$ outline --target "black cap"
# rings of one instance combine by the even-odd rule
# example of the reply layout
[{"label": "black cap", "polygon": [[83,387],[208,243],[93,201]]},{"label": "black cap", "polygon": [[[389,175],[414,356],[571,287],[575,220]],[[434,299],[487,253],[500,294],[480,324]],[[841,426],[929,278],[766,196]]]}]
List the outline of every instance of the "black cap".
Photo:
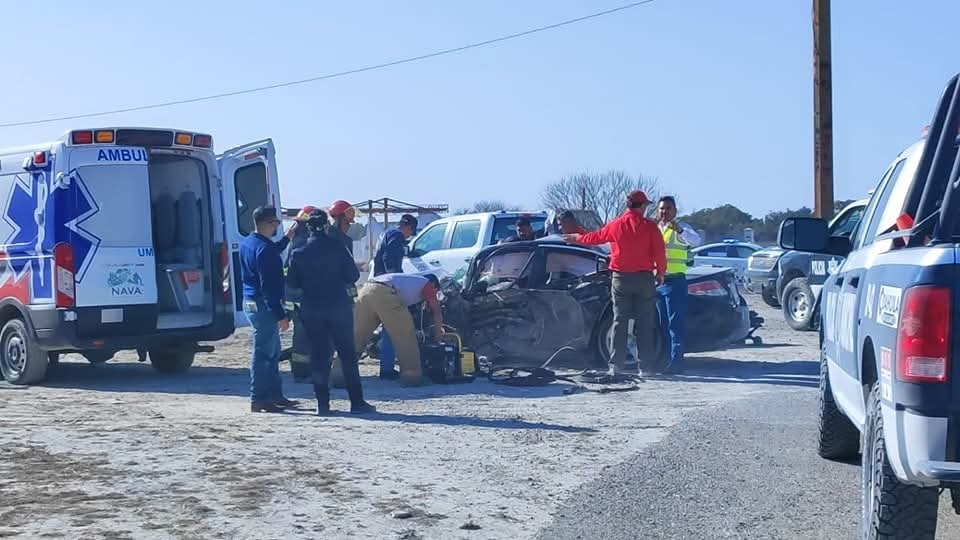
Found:
[{"label": "black cap", "polygon": [[278,220],[276,208],[271,206],[266,206],[262,207],[257,207],[253,213],[254,221],[258,224]]},{"label": "black cap", "polygon": [[314,234],[320,234],[324,232],[329,223],[327,213],[321,209],[314,208],[309,214],[306,221],[306,225],[309,231]]},{"label": "black cap", "polygon": [[418,221],[416,217],[410,214],[404,214],[400,219],[399,226],[409,226],[413,229],[416,230],[418,226]]}]

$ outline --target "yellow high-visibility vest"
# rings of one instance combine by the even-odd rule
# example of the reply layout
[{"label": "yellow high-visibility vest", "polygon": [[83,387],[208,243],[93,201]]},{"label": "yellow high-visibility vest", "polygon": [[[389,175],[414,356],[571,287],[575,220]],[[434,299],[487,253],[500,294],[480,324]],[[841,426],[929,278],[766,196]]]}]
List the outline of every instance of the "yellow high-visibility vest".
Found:
[{"label": "yellow high-visibility vest", "polygon": [[663,238],[666,248],[667,267],[666,272],[667,275],[678,274],[685,274],[687,269],[688,252],[689,246],[681,237],[679,233],[668,227],[662,231]]}]

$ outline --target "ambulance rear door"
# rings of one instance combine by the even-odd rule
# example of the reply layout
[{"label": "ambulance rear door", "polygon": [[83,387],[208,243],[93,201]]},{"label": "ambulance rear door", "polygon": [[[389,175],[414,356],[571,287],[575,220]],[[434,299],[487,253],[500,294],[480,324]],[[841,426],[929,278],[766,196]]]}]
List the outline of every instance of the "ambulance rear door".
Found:
[{"label": "ambulance rear door", "polygon": [[[275,206],[279,213],[281,208],[275,149],[272,139],[265,139],[228,150],[217,156],[218,164],[223,184],[224,215],[226,226],[226,237],[229,245],[235,317],[235,325],[238,327],[250,324],[242,312],[242,283],[240,277],[239,247],[244,238],[255,230],[252,211],[261,206]],[[282,238],[281,229],[274,240]]]}]

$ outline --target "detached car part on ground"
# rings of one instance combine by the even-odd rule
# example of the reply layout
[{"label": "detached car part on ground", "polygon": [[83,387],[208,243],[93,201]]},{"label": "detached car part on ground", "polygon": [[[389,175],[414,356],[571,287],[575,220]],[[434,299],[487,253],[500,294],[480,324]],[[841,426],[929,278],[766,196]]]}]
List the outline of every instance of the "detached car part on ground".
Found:
[{"label": "detached car part on ground", "polygon": [[[588,364],[579,367],[605,366],[609,360],[612,335],[611,273],[607,270],[607,254],[603,251],[567,244],[555,238],[490,247],[481,251],[470,264],[463,282],[445,287],[443,303],[445,320],[458,330],[466,346],[497,364],[517,362],[541,363],[565,349],[574,354],[563,356]],[[748,340],[763,321],[748,306],[737,290],[734,273],[731,269],[691,268],[688,274],[690,296],[686,320],[688,352],[694,352],[718,349]],[[661,363],[666,361],[666,333],[661,331],[658,356]]]}]

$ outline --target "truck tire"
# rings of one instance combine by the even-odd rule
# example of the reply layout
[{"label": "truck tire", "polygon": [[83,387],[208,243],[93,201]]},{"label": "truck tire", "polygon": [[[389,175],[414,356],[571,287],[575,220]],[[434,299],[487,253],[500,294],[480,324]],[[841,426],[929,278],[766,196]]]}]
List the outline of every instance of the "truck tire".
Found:
[{"label": "truck tire", "polygon": [[765,286],[761,286],[761,296],[764,302],[769,306],[773,308],[781,308],[780,302],[776,294],[775,287]]},{"label": "truck tire", "polygon": [[150,362],[154,369],[161,373],[181,373],[185,372],[191,367],[195,357],[195,351],[189,349],[175,348],[151,349],[148,351]]},{"label": "truck tire", "polygon": [[47,352],[39,348],[24,321],[17,319],[12,319],[5,324],[0,332],[0,369],[5,380],[13,384],[26,385],[42,381],[45,377],[49,361]]},{"label": "truck tire", "polygon": [[902,483],[897,478],[888,461],[885,450],[884,429],[881,411],[878,382],[873,384],[867,404],[867,414],[864,432],[864,449],[862,455],[862,503],[864,538],[868,540],[878,540],[908,538],[916,540],[934,540],[937,526],[939,495],[939,487],[920,487]]},{"label": "truck tire", "polygon": [[815,297],[806,277],[798,277],[790,281],[784,288],[781,300],[783,312],[788,325],[795,330],[802,331],[808,331],[813,329],[815,306]]},{"label": "truck tire", "polygon": [[817,451],[820,456],[826,459],[836,460],[852,458],[858,454],[860,449],[860,433],[856,427],[836,406],[829,381],[826,357],[821,352],[820,369],[818,424],[818,436]]}]

